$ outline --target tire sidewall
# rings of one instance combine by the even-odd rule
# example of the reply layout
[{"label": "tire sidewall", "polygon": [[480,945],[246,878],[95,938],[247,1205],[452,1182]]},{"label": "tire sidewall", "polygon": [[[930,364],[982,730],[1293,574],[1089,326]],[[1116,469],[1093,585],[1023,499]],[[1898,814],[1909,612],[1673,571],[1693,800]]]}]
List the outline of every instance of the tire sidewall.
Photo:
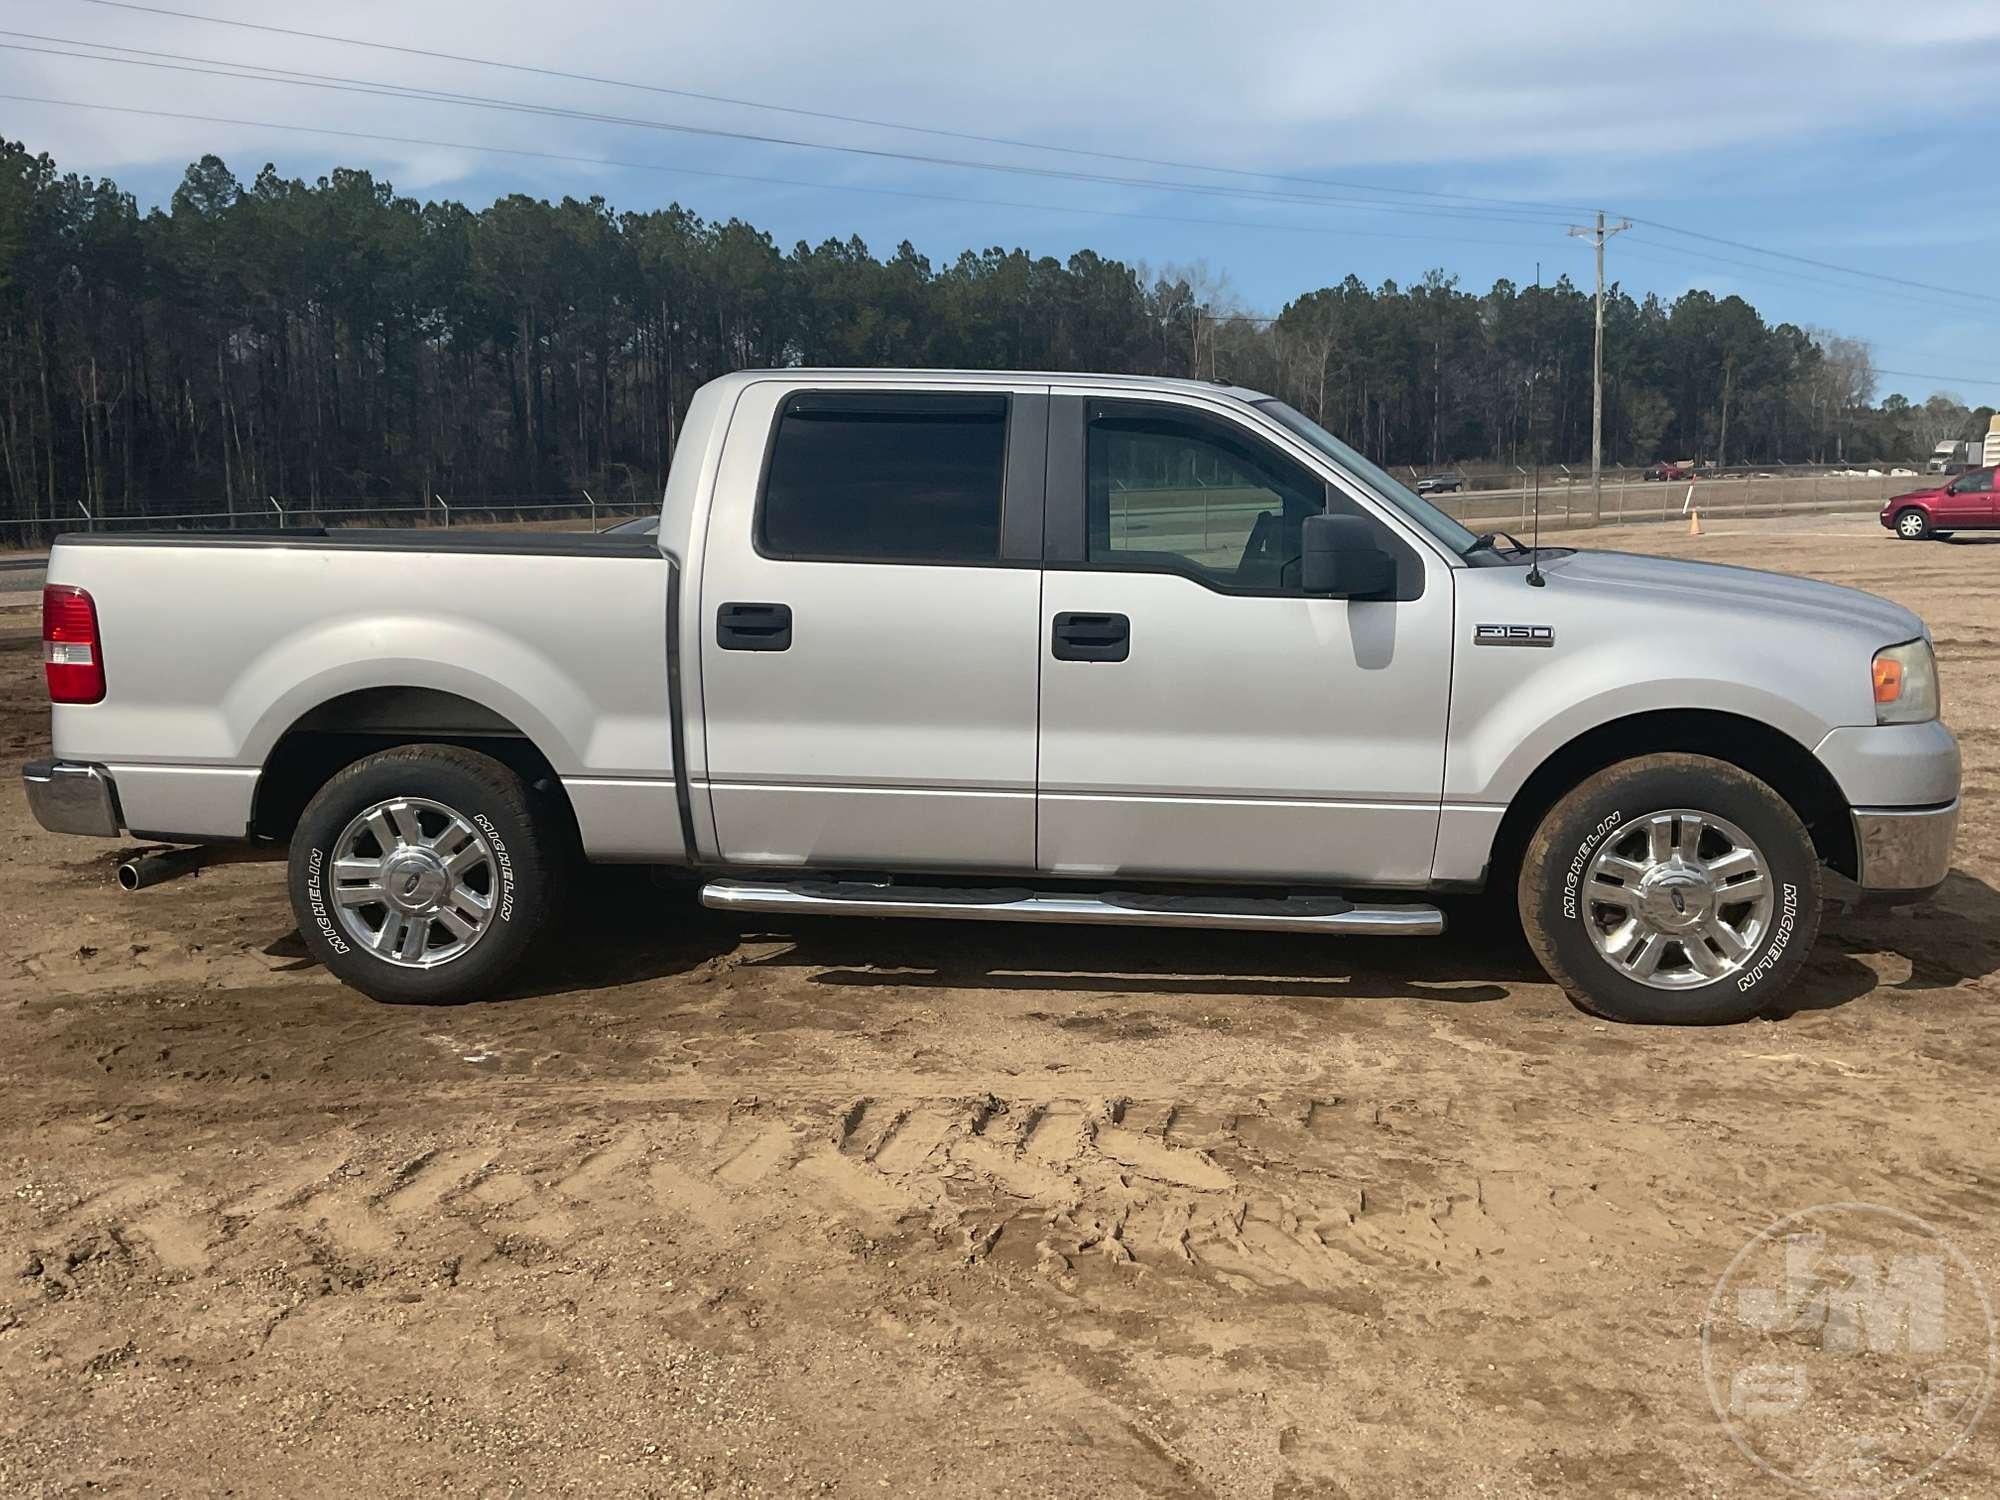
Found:
[{"label": "tire sidewall", "polygon": [[[1932,534],[1933,528],[1921,511],[1910,509],[1899,513],[1894,519],[1896,534],[1900,539],[1914,541],[1924,540]],[[1920,523],[1919,529],[1914,532],[1905,532],[1904,527],[1905,521],[1914,516]]]},{"label": "tire sidewall", "polygon": [[[1712,1024],[1752,1018],[1771,1006],[1804,966],[1817,933],[1821,890],[1820,867],[1809,836],[1790,807],[1767,786],[1732,766],[1702,757],[1673,755],[1613,768],[1588,780],[1561,802],[1536,839],[1540,867],[1525,872],[1539,887],[1523,891],[1524,916],[1540,927],[1548,951],[1543,955],[1555,977],[1592,1010],[1613,1019],[1656,1024]],[[1770,928],[1745,966],[1704,986],[1676,990],[1656,989],[1615,971],[1593,943],[1583,885],[1592,860],[1610,838],[1651,814],[1681,807],[1718,816],[1740,828],[1764,855],[1774,890]]]},{"label": "tire sidewall", "polygon": [[[545,836],[517,778],[499,763],[467,751],[450,756],[390,751],[362,761],[335,776],[311,801],[293,833],[289,862],[289,886],[302,937],[314,956],[343,981],[377,999],[393,1002],[441,1003],[478,999],[495,990],[525,954],[550,899]],[[341,927],[331,897],[330,870],[337,841],[356,815],[372,804],[398,797],[424,798],[441,804],[471,821],[494,850],[496,908],[492,925],[467,954],[427,970],[390,964],[361,946]]]}]

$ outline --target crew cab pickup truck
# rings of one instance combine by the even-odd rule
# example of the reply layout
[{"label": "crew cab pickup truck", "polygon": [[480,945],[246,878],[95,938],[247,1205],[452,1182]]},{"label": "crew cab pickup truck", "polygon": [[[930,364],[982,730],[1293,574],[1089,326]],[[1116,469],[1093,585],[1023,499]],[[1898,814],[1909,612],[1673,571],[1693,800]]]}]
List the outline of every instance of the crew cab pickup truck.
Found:
[{"label": "crew cab pickup truck", "polygon": [[1892,898],[1917,898],[1946,878],[1959,806],[1959,749],[1940,719],[1933,649],[1920,619],[1881,598],[1794,577],[1588,550],[1526,548],[1465,529],[1299,412],[1247,389],[1106,375],[787,370],[728,375],[693,398],[653,536],[350,532],[67,536],[53,548],[44,616],[55,758],[25,769],[32,808],[48,829],[182,843],[282,841],[303,938],[334,974],[379,999],[440,1001],[494,992],[554,916],[572,858],[689,867],[708,906],[743,911],[1416,935],[1441,933],[1440,895],[1492,889],[1510,895],[1548,972],[1586,1008],[1629,1021],[1714,1023],[1760,1012],[1796,977],[1817,934],[1826,868]]}]

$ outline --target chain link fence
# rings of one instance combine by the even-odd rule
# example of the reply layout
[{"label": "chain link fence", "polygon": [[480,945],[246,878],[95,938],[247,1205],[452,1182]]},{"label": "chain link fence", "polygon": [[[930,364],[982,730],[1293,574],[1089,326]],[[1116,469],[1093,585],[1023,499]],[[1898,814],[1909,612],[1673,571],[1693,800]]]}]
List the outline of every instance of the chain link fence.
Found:
[{"label": "chain link fence", "polygon": [[533,526],[567,530],[601,530],[625,520],[657,514],[658,498],[609,502],[582,491],[568,494],[467,499],[432,495],[427,502],[386,503],[375,500],[297,500],[267,495],[260,504],[218,508],[200,501],[139,501],[122,503],[113,511],[94,514],[87,502],[77,501],[60,516],[0,522],[0,544],[26,547],[45,544],[61,533],[150,530],[267,531],[340,527]]},{"label": "chain link fence", "polygon": [[[80,500],[59,517],[0,521],[0,544],[32,548],[68,531],[195,530],[267,531],[329,527],[525,526],[598,531],[624,520],[657,514],[657,498],[600,501],[587,490],[569,494],[468,499],[432,495],[427,502],[384,503],[376,500],[295,500],[269,495],[256,507],[239,502],[233,509],[174,500],[123,503],[112,513],[95,514]],[[1945,476],[1919,473],[1913,466],[1793,466],[1707,468],[1661,480],[1640,469],[1606,469],[1602,484],[1601,522],[1606,525],[1676,519],[1698,509],[1703,516],[1747,516],[1878,508],[1893,495],[1946,482]],[[1398,470],[1412,481],[1426,477],[1456,482],[1458,488],[1428,494],[1434,504],[1475,529],[1527,528],[1539,496],[1542,526],[1547,530],[1591,524],[1592,499],[1588,468],[1554,466],[1537,469],[1485,466],[1478,471],[1444,470],[1428,476]]]},{"label": "chain link fence", "polygon": [[[1658,470],[1608,469],[1603,472],[1600,522],[1609,525],[1681,519],[1697,509],[1704,518],[1877,509],[1893,496],[1947,482],[1947,476],[1922,474],[1913,465],[1794,465],[1673,470],[1674,477],[1652,477]],[[1482,474],[1471,481],[1476,486],[1428,496],[1439,507],[1474,529],[1528,527],[1538,500],[1544,530],[1592,524],[1593,497],[1588,468],[1557,467]]]}]

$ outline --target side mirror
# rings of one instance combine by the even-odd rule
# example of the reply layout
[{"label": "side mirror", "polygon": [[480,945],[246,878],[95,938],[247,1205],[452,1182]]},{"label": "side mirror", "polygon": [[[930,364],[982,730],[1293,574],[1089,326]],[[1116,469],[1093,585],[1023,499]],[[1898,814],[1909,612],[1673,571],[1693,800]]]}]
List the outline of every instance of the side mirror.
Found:
[{"label": "side mirror", "polygon": [[1357,599],[1383,598],[1393,593],[1396,581],[1395,559],[1378,545],[1374,527],[1362,517],[1316,514],[1304,518],[1301,539],[1301,585],[1305,595]]}]

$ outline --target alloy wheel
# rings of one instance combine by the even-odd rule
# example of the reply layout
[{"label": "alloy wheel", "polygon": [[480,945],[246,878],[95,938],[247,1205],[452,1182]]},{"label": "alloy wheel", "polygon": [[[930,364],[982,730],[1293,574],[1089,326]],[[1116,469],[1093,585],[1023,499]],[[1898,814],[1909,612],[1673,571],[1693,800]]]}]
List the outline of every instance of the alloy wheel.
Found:
[{"label": "alloy wheel", "polygon": [[490,841],[469,819],[441,803],[421,798],[396,798],[375,803],[354,817],[335,843],[330,894],[342,928],[352,941],[388,963],[427,969],[463,956],[483,938],[493,920],[500,873]]},{"label": "alloy wheel", "polygon": [[1600,956],[1619,974],[1655,989],[1686,989],[1706,985],[1734,974],[1750,961],[1770,929],[1775,898],[1768,859],[1738,826],[1713,814],[1685,808],[1661,811],[1627,822],[1607,837],[1586,870],[1581,896],[1587,929]]}]

